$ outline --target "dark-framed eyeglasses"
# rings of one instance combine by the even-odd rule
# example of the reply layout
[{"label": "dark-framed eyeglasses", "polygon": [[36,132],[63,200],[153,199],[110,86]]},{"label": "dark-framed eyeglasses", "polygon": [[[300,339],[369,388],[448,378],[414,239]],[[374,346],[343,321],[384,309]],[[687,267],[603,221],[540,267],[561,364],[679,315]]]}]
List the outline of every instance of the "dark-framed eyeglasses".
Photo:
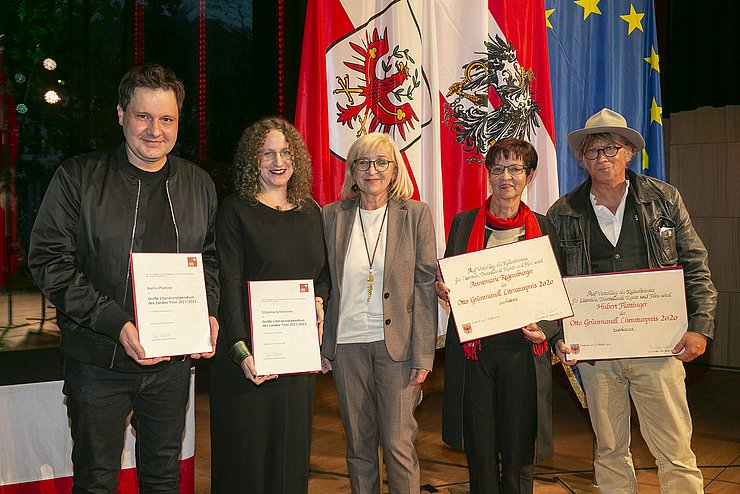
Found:
[{"label": "dark-framed eyeglasses", "polygon": [[374,160],[371,160],[362,158],[354,160],[353,164],[356,170],[361,171],[365,171],[369,170],[370,166],[374,166],[377,172],[383,172],[387,170],[393,161],[382,158]]},{"label": "dark-framed eyeglasses", "polygon": [[525,172],[528,167],[524,165],[518,164],[513,164],[511,165],[494,165],[488,168],[490,174],[496,176],[503,175],[504,171],[508,170],[509,174],[515,176],[520,175]]},{"label": "dark-framed eyeglasses", "polygon": [[293,153],[290,148],[286,148],[279,151],[269,150],[264,151],[261,155],[262,161],[266,163],[272,163],[276,161],[278,155],[285,161],[291,161],[293,158]]},{"label": "dark-framed eyeglasses", "polygon": [[584,151],[584,156],[586,159],[593,160],[597,159],[600,152],[603,152],[604,156],[610,158],[616,156],[619,151],[623,147],[619,146],[610,145],[602,148],[591,148]]}]

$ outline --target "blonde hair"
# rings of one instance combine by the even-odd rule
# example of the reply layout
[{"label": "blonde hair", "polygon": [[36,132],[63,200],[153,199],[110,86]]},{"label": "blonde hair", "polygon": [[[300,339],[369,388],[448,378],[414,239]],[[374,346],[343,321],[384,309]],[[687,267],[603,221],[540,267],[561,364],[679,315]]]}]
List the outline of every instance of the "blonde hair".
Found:
[{"label": "blonde hair", "polygon": [[391,152],[394,165],[397,171],[395,179],[391,181],[388,193],[389,198],[401,199],[406,200],[411,198],[414,191],[413,184],[400,151],[390,135],[374,132],[362,136],[351,145],[346,158],[345,178],[340,193],[341,198],[345,199],[358,197],[360,191],[355,187],[355,181],[352,174],[354,160],[381,150]]}]

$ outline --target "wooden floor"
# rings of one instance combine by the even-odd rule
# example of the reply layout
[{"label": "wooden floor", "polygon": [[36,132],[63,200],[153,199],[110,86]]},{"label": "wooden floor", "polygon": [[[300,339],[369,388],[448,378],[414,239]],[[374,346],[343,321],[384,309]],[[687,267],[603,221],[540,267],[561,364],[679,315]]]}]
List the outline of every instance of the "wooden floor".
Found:
[{"label": "wooden floor", "polygon": [[[709,493],[740,493],[740,373],[687,365],[687,390],[694,424],[693,447],[705,478],[705,491]],[[591,472],[592,436],[587,412],[581,409],[570,388],[561,368],[554,366],[553,413],[556,453],[554,457],[536,466],[535,493],[542,494],[569,492],[556,479],[569,474]],[[416,413],[420,427],[417,444],[421,467],[421,492],[459,493],[467,479],[465,456],[445,446],[440,438],[444,365],[442,354],[438,352],[435,369],[424,385],[424,399]],[[309,492],[315,494],[350,492],[344,455],[344,437],[331,375],[320,375],[318,381],[314,410],[313,435]],[[6,301],[0,299],[0,351],[10,351],[58,344],[58,331],[53,321],[54,310],[48,308],[46,321],[40,331],[41,300],[37,292],[31,291],[15,295],[13,307],[13,325],[25,324],[21,327],[5,328],[8,317]],[[196,494],[210,493],[210,458],[207,366],[198,365],[196,375]],[[655,463],[640,435],[637,420],[634,416],[632,436],[632,449],[641,494],[659,493]]]}]

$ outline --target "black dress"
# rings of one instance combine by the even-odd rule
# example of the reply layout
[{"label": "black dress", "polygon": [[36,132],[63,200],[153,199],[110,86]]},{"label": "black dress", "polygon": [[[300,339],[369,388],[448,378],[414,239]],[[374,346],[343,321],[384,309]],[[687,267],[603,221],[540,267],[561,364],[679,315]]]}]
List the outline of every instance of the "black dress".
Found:
[{"label": "black dress", "polygon": [[217,247],[220,266],[221,302],[219,313],[220,331],[216,356],[210,368],[211,469],[213,493],[306,493],[308,481],[315,374],[285,375],[257,386],[245,377],[240,367],[229,358],[229,348],[236,342],[243,339],[251,349],[247,303],[246,282],[252,280],[313,279],[316,296],[328,299],[329,281],[320,209],[314,202],[307,204],[300,210],[276,211],[260,203],[253,205],[233,194],[225,199],[219,210],[216,226]]}]

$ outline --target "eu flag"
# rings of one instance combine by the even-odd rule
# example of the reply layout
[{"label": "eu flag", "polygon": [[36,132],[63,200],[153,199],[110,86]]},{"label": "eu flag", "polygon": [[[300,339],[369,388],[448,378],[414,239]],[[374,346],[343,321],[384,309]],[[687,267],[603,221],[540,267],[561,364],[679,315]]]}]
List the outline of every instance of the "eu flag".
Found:
[{"label": "eu flag", "polygon": [[657,43],[653,0],[614,1],[598,0],[545,0],[551,79],[560,193],[564,194],[582,182],[588,174],[578,165],[576,157],[568,147],[566,139],[569,132],[583,127],[589,117],[606,106],[624,115],[629,126],[639,131],[646,141],[646,149],[635,156],[630,165],[634,171],[665,180],[664,146],[660,86],[659,52]]}]

